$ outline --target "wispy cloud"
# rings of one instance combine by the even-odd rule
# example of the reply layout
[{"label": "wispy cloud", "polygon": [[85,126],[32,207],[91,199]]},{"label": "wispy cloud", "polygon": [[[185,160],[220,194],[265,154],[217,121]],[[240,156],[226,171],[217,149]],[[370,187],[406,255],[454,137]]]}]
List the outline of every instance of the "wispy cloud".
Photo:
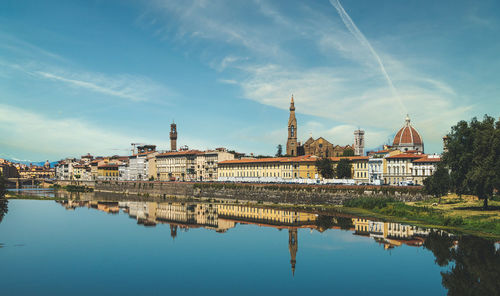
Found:
[{"label": "wispy cloud", "polygon": [[359,42],[369,50],[375,59],[379,66],[381,71],[389,86],[393,95],[397,101],[400,105],[402,112],[406,111],[406,109],[398,94],[398,93],[380,57],[370,43],[352,20],[338,0],[330,0],[330,3],[335,7],[348,30],[352,33]]},{"label": "wispy cloud", "polygon": [[112,97],[138,102],[149,101],[163,101],[168,98],[176,96],[176,93],[169,88],[144,76],[125,74],[118,74],[112,75],[101,73],[65,69],[63,68],[37,62],[21,63],[13,63],[0,60],[0,65],[13,70],[24,73],[35,79],[41,79],[51,81],[55,83],[75,89],[97,93]]},{"label": "wispy cloud", "polygon": [[[235,50],[207,52],[205,45],[200,55],[213,64],[214,59],[220,61],[212,67],[224,75],[220,82],[240,86],[245,98],[282,109],[288,108],[289,96],[295,93],[297,112],[332,119],[338,123],[338,127],[312,129],[313,134],[325,133],[342,141],[352,142],[350,128],[359,127],[366,129],[369,145],[376,146],[385,142],[403,123],[404,116],[407,111],[414,120],[415,125],[427,140],[432,138],[437,147],[442,136],[434,136],[438,133],[444,134],[450,126],[470,110],[472,106],[458,104],[456,92],[453,87],[427,73],[421,73],[409,67],[410,63],[396,58],[387,51],[387,47],[375,50],[372,44],[356,25],[338,0],[329,0],[335,10],[319,10],[303,4],[299,7],[301,18],[292,18],[293,12],[282,13],[283,9],[270,1],[258,0],[241,5],[220,1],[211,2],[199,1],[174,2],[157,0],[154,7],[159,7],[170,33],[178,25],[177,36],[187,36],[191,39],[208,40],[213,42],[208,45],[218,49],[221,42]],[[258,24],[249,22],[244,16],[249,7],[256,7]],[[307,56],[314,54],[327,61],[320,66],[309,62]],[[236,58],[241,47],[247,49],[248,59],[240,60]],[[308,51],[305,56],[303,50],[295,50],[295,44],[305,45]],[[433,122],[433,126],[428,126],[425,122]],[[155,19],[163,19],[154,13]],[[181,45],[190,46],[183,40]],[[228,69],[232,76],[227,76]]]}]

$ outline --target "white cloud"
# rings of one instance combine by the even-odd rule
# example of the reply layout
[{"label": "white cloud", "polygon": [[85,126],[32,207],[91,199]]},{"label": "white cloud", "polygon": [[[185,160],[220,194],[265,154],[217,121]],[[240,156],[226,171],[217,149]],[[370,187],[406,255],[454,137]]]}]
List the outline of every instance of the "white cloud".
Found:
[{"label": "white cloud", "polygon": [[[447,132],[450,126],[463,117],[472,107],[461,104],[456,92],[451,86],[427,73],[420,73],[408,67],[413,62],[398,59],[389,52],[390,44],[380,43],[369,35],[364,35],[345,11],[338,1],[330,1],[336,9],[316,10],[305,4],[287,8],[287,13],[282,13],[283,9],[271,1],[257,0],[240,5],[230,1],[211,1],[209,6],[205,1],[192,1],[174,2],[166,0],[157,0],[154,6],[163,16],[165,27],[178,31],[176,36],[190,36],[191,40],[209,40],[217,50],[208,51],[204,45],[200,55],[211,61],[212,67],[226,75],[220,82],[240,85],[244,97],[257,102],[287,110],[290,94],[295,94],[297,112],[332,119],[338,123],[338,128],[323,128],[321,132],[338,138],[340,142],[348,141],[352,136],[353,127],[366,129],[367,145],[377,146],[386,142],[388,137],[396,132],[404,122],[405,113],[409,112],[416,128],[420,131],[426,142],[440,148],[441,136]],[[312,54],[318,54],[319,60],[326,61],[319,66],[308,60]],[[246,49],[244,54],[249,56],[246,60],[239,60],[235,58],[242,47]],[[248,8],[257,6],[251,22],[247,15]],[[239,70],[234,77],[227,77],[227,70]],[[230,50],[219,52],[221,42]],[[299,18],[294,18],[295,11],[301,14]],[[295,44],[303,50],[295,51]]]},{"label": "white cloud", "polygon": [[162,101],[176,95],[176,93],[163,85],[152,80],[147,77],[137,75],[123,74],[110,75],[102,73],[63,69],[63,68],[35,62],[21,64],[17,64],[0,60],[0,65],[16,71],[22,72],[30,76],[31,78],[51,81],[60,85],[79,90],[89,91],[102,94],[108,96],[137,102],[148,101]]},{"label": "white cloud", "polygon": [[[9,105],[0,104],[0,150],[2,154],[8,156],[9,151],[15,151],[16,157],[29,158],[39,161],[40,157],[54,160],[66,157],[75,157],[88,152],[95,155],[129,155],[130,143],[135,142],[154,144],[161,150],[169,149],[170,144],[167,138],[158,138],[153,131],[154,137],[144,133],[136,133],[130,132],[126,134],[117,131],[115,126],[99,126],[83,119],[73,118],[54,118]],[[194,149],[214,149],[216,144],[205,141],[182,136],[181,145],[187,145]]]}]

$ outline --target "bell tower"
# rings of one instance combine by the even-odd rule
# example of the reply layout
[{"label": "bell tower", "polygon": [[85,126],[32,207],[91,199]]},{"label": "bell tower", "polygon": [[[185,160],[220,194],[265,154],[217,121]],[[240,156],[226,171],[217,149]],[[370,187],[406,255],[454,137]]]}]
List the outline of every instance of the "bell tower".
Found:
[{"label": "bell tower", "polygon": [[294,275],[296,262],[296,256],[298,249],[298,232],[296,228],[290,228],[289,231],[289,249],[291,257],[290,261],[292,270],[292,275]]},{"label": "bell tower", "polygon": [[295,115],[295,110],[293,94],[291,98],[290,108],[290,112],[288,124],[288,136],[286,150],[286,154],[290,156],[297,156],[297,147],[298,149],[297,140],[297,123]]},{"label": "bell tower", "polygon": [[176,151],[177,149],[177,131],[175,122],[174,121],[171,125],[170,138],[171,149],[172,151]]}]

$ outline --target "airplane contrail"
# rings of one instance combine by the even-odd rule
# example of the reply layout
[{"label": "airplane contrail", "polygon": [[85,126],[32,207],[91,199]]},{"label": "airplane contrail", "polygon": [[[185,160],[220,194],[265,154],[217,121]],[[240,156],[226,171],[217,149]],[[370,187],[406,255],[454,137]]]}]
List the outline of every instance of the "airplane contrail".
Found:
[{"label": "airplane contrail", "polygon": [[399,104],[402,109],[401,111],[405,111],[406,109],[390,77],[387,72],[383,63],[381,59],[369,42],[363,34],[358,28],[344,9],[338,0],[330,0],[331,5],[333,5],[339,14],[343,22],[347,28],[360,43],[369,49],[379,66],[381,71],[385,78],[390,88],[393,95],[398,101]]}]

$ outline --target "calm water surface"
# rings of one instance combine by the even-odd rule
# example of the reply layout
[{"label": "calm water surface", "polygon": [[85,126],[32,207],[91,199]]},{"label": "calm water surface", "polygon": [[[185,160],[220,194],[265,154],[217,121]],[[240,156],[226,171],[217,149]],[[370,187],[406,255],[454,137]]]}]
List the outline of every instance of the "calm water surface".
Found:
[{"label": "calm water surface", "polygon": [[500,258],[499,245],[492,241],[471,237],[465,237],[397,223],[387,223],[345,216],[328,216],[238,205],[185,202],[155,202],[99,201],[99,195],[93,193],[88,200],[50,201],[14,200],[8,201],[8,210],[0,224],[0,283],[1,295],[146,295],[308,295],[314,293],[330,295],[479,295],[496,295],[500,288]]}]

